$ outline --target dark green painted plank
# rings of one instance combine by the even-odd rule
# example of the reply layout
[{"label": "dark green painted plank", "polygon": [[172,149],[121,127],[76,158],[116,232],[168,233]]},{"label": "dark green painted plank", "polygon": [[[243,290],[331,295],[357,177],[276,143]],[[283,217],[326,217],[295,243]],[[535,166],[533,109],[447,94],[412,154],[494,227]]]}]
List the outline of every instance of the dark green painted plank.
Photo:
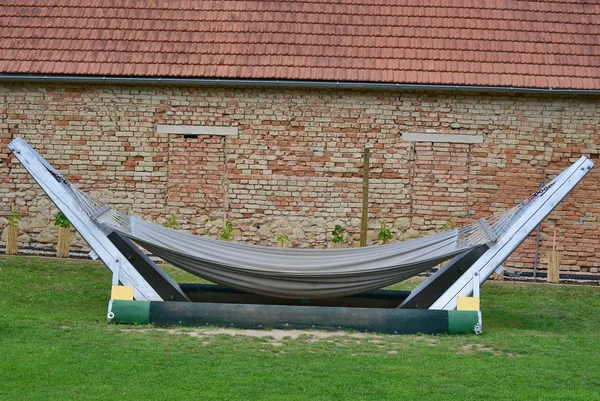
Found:
[{"label": "dark green painted plank", "polygon": [[111,310],[114,314],[112,321],[116,323],[133,324],[149,324],[149,319],[150,301],[133,301],[113,300]]},{"label": "dark green painted plank", "polygon": [[474,326],[479,322],[479,316],[477,311],[459,311],[453,310],[448,312],[448,322],[449,332],[458,334],[461,333],[474,333]]},{"label": "dark green painted plank", "polygon": [[316,306],[354,307],[377,308],[394,308],[404,300],[410,293],[410,291],[384,290],[377,290],[346,297],[327,299],[308,300],[271,297],[243,292],[223,286],[211,284],[180,284],[180,287],[193,302],[224,303],[247,304],[289,305]]},{"label": "dark green painted plank", "polygon": [[176,325],[189,326],[202,326],[206,325],[245,328],[271,328],[341,330],[347,329],[395,334],[412,334],[416,333],[435,334],[448,333],[448,312],[432,310],[408,310],[385,308],[360,308],[272,305],[200,303],[166,302],[150,302],[150,323],[162,326]]}]

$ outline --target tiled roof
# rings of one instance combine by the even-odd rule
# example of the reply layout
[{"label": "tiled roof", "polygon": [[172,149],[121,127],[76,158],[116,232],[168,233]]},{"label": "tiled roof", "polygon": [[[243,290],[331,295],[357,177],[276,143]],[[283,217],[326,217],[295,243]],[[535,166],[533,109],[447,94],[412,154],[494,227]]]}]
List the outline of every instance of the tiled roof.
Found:
[{"label": "tiled roof", "polygon": [[395,0],[210,1],[176,0],[0,0],[0,73],[123,76],[141,76],[308,80],[530,87],[547,88],[600,89],[600,5],[597,0],[547,0],[533,1]]}]

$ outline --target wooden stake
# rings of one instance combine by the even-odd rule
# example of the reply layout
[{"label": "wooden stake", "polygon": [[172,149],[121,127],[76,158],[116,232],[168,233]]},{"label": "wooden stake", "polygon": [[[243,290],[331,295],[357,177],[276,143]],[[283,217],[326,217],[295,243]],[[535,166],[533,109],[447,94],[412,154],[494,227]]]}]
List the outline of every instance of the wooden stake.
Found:
[{"label": "wooden stake", "polygon": [[277,241],[277,243],[276,247],[281,248],[289,248],[289,240],[283,240],[281,241]]},{"label": "wooden stake", "polygon": [[6,248],[6,254],[9,255],[14,255],[18,254],[17,239],[18,230],[16,226],[10,226],[9,224],[8,229]]},{"label": "wooden stake", "polygon": [[68,258],[70,253],[70,249],[71,235],[70,228],[62,227],[58,227],[58,232],[57,256],[57,257],[62,258]]},{"label": "wooden stake", "polygon": [[364,149],[363,175],[362,208],[361,225],[360,246],[365,248],[366,244],[368,226],[368,218],[369,178],[370,151],[370,150],[366,145]]},{"label": "wooden stake", "polygon": [[556,251],[556,231],[555,229],[554,234],[552,250],[548,255],[549,265],[548,264],[547,282],[552,283],[559,283],[560,266],[562,259],[562,253]]}]

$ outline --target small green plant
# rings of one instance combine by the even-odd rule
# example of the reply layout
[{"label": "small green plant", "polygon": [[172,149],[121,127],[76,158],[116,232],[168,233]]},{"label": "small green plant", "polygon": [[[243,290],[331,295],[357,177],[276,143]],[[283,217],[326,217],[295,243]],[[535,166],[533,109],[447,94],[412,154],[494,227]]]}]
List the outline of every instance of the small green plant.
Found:
[{"label": "small green plant", "polygon": [[175,215],[173,214],[166,216],[166,222],[162,225],[165,227],[175,229],[175,228],[179,228],[181,225],[179,221],[177,220]]},{"label": "small green plant", "polygon": [[387,244],[392,237],[392,234],[390,229],[388,229],[387,225],[384,219],[383,221],[382,219],[380,228],[378,232],[378,239],[382,241],[384,243],[382,244]]},{"label": "small green plant", "polygon": [[22,218],[17,212],[13,210],[8,217],[8,226],[13,227],[17,227],[19,223],[19,222]]},{"label": "small green plant", "polygon": [[449,217],[446,222],[442,227],[442,228],[443,231],[447,231],[455,229],[457,227],[456,222],[453,217]]},{"label": "small green plant", "polygon": [[70,221],[67,218],[61,211],[58,211],[55,216],[55,226],[62,228],[69,228],[71,225]]},{"label": "small green plant", "polygon": [[289,237],[287,233],[280,233],[276,238],[277,242],[280,243],[288,242],[289,241]]},{"label": "small green plant", "polygon": [[344,241],[344,236],[345,228],[344,228],[340,225],[336,225],[331,234],[332,236],[332,242],[336,244],[343,243]]},{"label": "small green plant", "polygon": [[233,237],[233,226],[231,222],[230,221],[226,221],[223,228],[219,231],[219,238],[225,241],[229,241],[234,238]]}]

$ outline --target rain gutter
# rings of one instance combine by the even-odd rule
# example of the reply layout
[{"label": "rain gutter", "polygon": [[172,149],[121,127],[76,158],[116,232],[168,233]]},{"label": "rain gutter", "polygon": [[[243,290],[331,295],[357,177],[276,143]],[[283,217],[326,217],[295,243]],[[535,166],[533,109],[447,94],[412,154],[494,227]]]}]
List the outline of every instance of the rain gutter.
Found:
[{"label": "rain gutter", "polygon": [[455,91],[519,93],[571,95],[600,95],[600,90],[566,89],[492,86],[452,85],[420,84],[336,81],[290,80],[268,79],[269,80],[251,79],[192,78],[164,77],[132,77],[110,76],[60,75],[30,75],[0,74],[0,82],[32,82],[65,83],[145,84],[162,85],[200,85],[243,87],[257,87],[310,88],[379,90],[394,90],[407,91],[411,90],[426,91]]}]

